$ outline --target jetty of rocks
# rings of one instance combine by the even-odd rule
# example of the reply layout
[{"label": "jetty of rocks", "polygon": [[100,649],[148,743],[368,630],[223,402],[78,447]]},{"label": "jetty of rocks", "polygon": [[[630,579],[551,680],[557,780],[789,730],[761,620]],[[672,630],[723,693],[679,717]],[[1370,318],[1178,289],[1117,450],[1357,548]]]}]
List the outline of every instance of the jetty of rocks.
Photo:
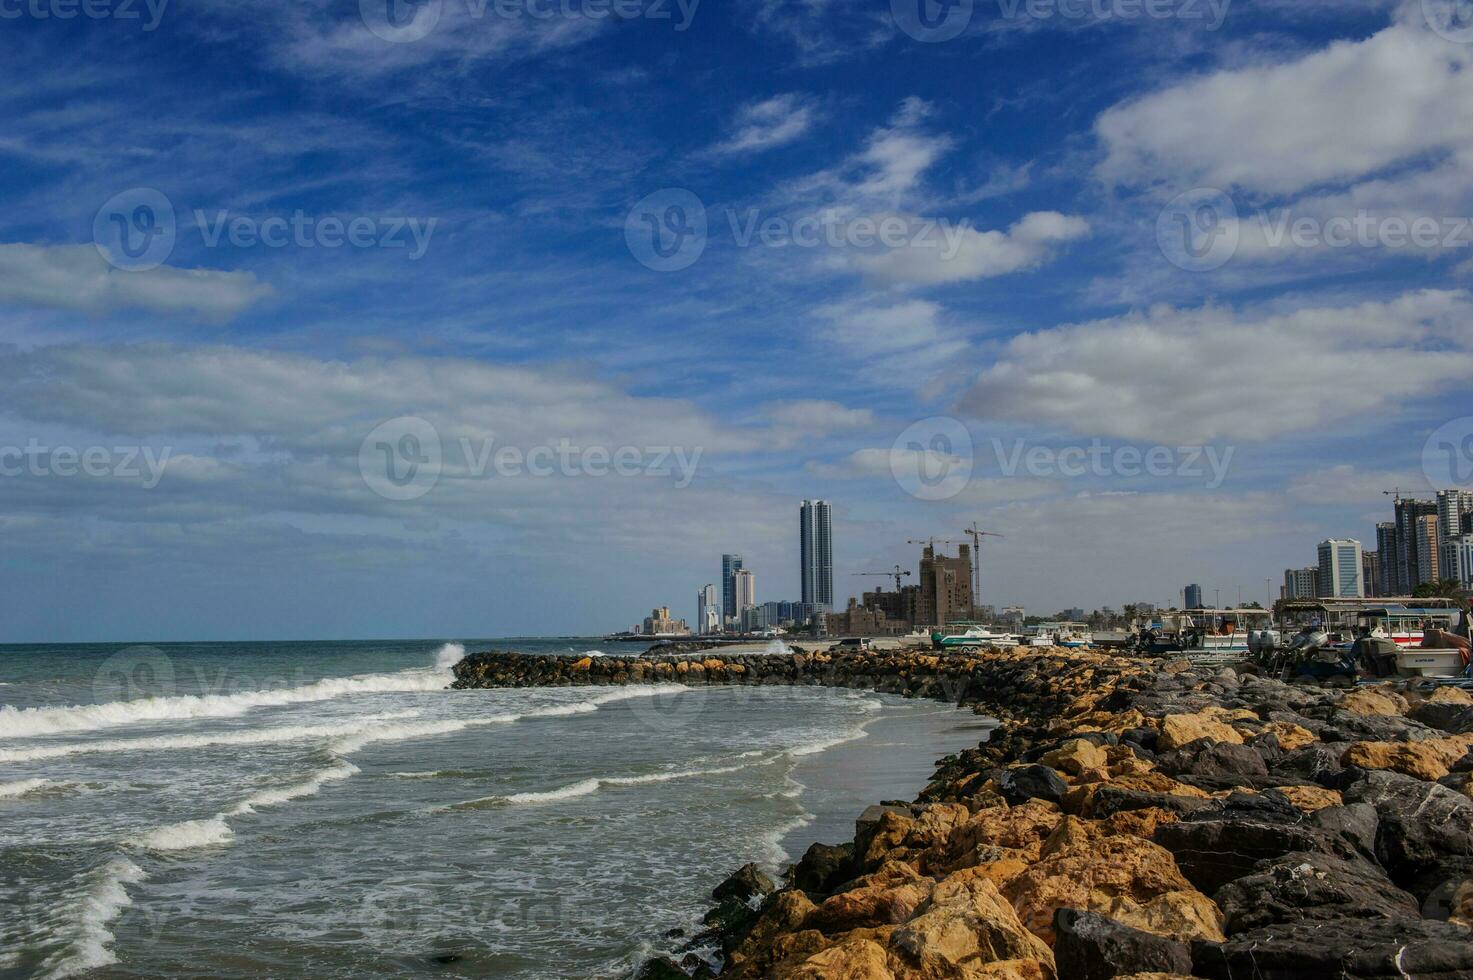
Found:
[{"label": "jetty of rocks", "polygon": [[750,865],[717,886],[706,926],[684,949],[644,964],[641,976],[877,980],[1090,980],[1189,977],[1267,980],[1316,977],[1444,980],[1473,977],[1473,700],[1465,691],[1397,682],[1347,689],[1281,681],[1231,669],[1081,651],[1031,650],[932,653],[875,651],[828,654],[571,658],[476,654],[455,666],[457,688],[661,683],[831,685],[949,701],[1003,719],[987,743],[941,760],[929,786],[912,802],[878,804],[859,817],[852,841],[811,846],[778,883]]}]

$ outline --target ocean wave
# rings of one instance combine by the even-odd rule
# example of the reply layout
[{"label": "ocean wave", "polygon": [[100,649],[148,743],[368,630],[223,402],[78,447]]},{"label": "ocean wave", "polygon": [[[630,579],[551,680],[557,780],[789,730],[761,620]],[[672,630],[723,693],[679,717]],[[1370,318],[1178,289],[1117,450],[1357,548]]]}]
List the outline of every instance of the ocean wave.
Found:
[{"label": "ocean wave", "polygon": [[328,783],[347,779],[361,771],[357,766],[347,762],[341,762],[331,767],[318,771],[305,780],[282,787],[258,791],[227,812],[225,817],[253,813],[258,809],[275,806],[297,799],[315,795]]},{"label": "ocean wave", "polygon": [[22,796],[51,785],[52,781],[45,778],[31,778],[12,782],[0,783],[0,799],[17,797]]},{"label": "ocean wave", "polygon": [[235,836],[222,815],[217,815],[212,818],[180,822],[161,826],[128,838],[126,843],[141,848],[154,851],[171,851],[195,849],[229,842]]},{"label": "ocean wave", "polygon": [[241,731],[120,739],[41,746],[19,749],[0,749],[0,762],[26,762],[81,754],[178,750],[222,746],[244,746],[276,743],[314,738],[350,735],[362,731],[366,724],[420,716],[417,709],[366,716],[349,722],[315,725],[296,725]]},{"label": "ocean wave", "polygon": [[148,722],[167,722],[238,716],[257,708],[330,700],[354,695],[432,691],[443,689],[454,679],[450,668],[465,655],[461,644],[445,644],[437,653],[434,666],[384,674],[370,674],[339,678],[326,678],[297,688],[246,692],[226,695],[191,695],[158,697],[56,708],[30,708],[0,707],[0,738],[16,738],[81,732]]},{"label": "ocean wave", "polygon": [[40,976],[55,980],[116,963],[117,959],[111,948],[114,937],[109,928],[112,921],[133,902],[125,886],[143,880],[148,876],[136,865],[125,857],[116,857],[87,875],[81,887],[66,897],[55,909],[60,921],[45,930],[48,938],[63,945],[42,962]]},{"label": "ocean wave", "polygon": [[759,761],[727,766],[667,771],[637,776],[613,777],[591,777],[549,791],[494,795],[433,808],[432,811],[471,809],[513,805],[542,804],[590,795],[605,787],[624,787],[657,784],[678,780],[710,775],[728,774],[771,763],[776,756]]}]

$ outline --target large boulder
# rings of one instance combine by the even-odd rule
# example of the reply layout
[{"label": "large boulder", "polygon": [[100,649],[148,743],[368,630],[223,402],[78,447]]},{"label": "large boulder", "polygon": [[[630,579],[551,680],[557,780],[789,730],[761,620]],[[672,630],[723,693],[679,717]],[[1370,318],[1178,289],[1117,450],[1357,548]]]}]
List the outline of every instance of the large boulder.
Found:
[{"label": "large boulder", "polygon": [[791,870],[791,882],[793,886],[806,892],[827,895],[854,875],[854,844],[828,845],[814,842]]},{"label": "large boulder", "polygon": [[1226,943],[1194,942],[1192,974],[1210,980],[1301,980],[1328,976],[1341,980],[1464,980],[1473,974],[1473,944],[1466,929],[1444,922],[1371,918],[1330,920],[1309,928],[1268,927],[1236,935]]},{"label": "large boulder", "polygon": [[1268,770],[1263,757],[1256,749],[1244,745],[1221,742],[1191,743],[1180,749],[1161,755],[1157,762],[1158,768],[1171,775],[1178,776],[1186,775],[1211,777],[1224,776],[1268,776]]},{"label": "large boulder", "polygon": [[1216,742],[1239,744],[1243,742],[1242,736],[1230,725],[1208,713],[1203,712],[1192,714],[1167,714],[1162,720],[1157,746],[1163,752],[1175,749],[1204,738]]},{"label": "large boulder", "polygon": [[1054,928],[1055,934],[1054,957],[1060,976],[1072,980],[1104,980],[1135,973],[1189,974],[1192,966],[1190,948],[1184,943],[1129,927],[1109,917],[1077,909],[1061,908],[1055,914]]},{"label": "large boulder", "polygon": [[776,883],[753,862],[745,865],[714,888],[711,897],[719,902],[728,899],[734,899],[743,903],[750,903],[754,900],[762,898],[776,890]]},{"label": "large boulder", "polygon": [[1377,686],[1368,686],[1359,688],[1343,697],[1339,703],[1340,710],[1363,716],[1385,716],[1406,714],[1408,707],[1408,701],[1396,692]]},{"label": "large boulder", "polygon": [[1445,858],[1473,856],[1473,800],[1437,784],[1386,771],[1374,771],[1351,786],[1344,794],[1347,803],[1368,803],[1376,809],[1379,819],[1376,847],[1377,857],[1394,882],[1405,885],[1431,870]]},{"label": "large boulder", "polygon": [[934,885],[933,879],[922,876],[907,864],[889,861],[875,872],[855,880],[850,888],[830,896],[805,920],[804,926],[832,935],[860,928],[868,928],[905,922],[929,896]]},{"label": "large boulder", "polygon": [[1419,918],[1418,904],[1411,895],[1395,887],[1378,866],[1363,858],[1347,859],[1323,853],[1293,852],[1259,863],[1260,870],[1223,886],[1214,896],[1225,917],[1226,931],[1231,935],[1266,926],[1352,917]]},{"label": "large boulder", "polygon": [[1172,853],[1183,874],[1200,890],[1211,895],[1227,883],[1255,872],[1258,862],[1296,851],[1323,853],[1351,853],[1351,849],[1346,843],[1310,825],[1294,806],[1280,797],[1235,795],[1185,816],[1181,820],[1158,827],[1151,838]]},{"label": "large boulder", "polygon": [[813,955],[794,968],[780,970],[770,975],[774,980],[893,980],[894,974],[889,970],[885,948],[869,938],[856,938],[841,943]]},{"label": "large boulder", "polygon": [[1004,770],[996,778],[998,790],[1010,805],[1017,806],[1035,798],[1057,804],[1069,790],[1069,786],[1055,770],[1045,765],[1035,764]]},{"label": "large boulder", "polygon": [[966,869],[939,882],[929,901],[911,920],[892,933],[892,947],[924,976],[953,976],[968,968],[1002,961],[1035,960],[1046,974],[1053,972],[1053,957],[1047,945],[1024,927],[1013,907],[980,869]]}]

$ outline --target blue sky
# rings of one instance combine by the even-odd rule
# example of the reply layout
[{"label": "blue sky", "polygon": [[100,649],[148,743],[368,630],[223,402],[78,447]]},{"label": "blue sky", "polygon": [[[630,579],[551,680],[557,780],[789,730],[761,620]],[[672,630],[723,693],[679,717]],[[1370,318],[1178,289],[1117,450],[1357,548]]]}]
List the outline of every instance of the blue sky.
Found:
[{"label": "blue sky", "polygon": [[[0,498],[0,640],[507,635],[612,631],[667,603],[687,618],[726,550],[745,553],[762,599],[796,598],[798,501],[822,496],[835,502],[836,593],[874,586],[853,573],[916,563],[911,538],[952,537],[973,520],[1006,536],[987,541],[983,600],[1040,609],[1172,600],[1187,581],[1260,600],[1327,535],[1373,540],[1393,486],[1428,495],[1440,478],[1436,446],[1471,434],[1469,280],[1473,270],[1473,31],[1442,1],[1247,0],[929,5],[946,39],[919,29],[907,3],[626,1],[627,18],[598,17],[601,1],[230,4],[209,0],[70,6],[66,0],[0,4],[4,126],[0,137]],[[512,465],[562,445],[578,448],[569,466]],[[407,487],[372,469],[423,463]]]}]

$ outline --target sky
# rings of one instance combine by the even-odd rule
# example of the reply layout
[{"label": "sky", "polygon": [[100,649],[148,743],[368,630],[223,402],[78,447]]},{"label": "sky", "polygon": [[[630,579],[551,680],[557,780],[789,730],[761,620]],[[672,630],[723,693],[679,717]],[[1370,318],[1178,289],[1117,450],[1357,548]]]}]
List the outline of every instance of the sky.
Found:
[{"label": "sky", "polygon": [[916,565],[920,539],[960,540],[973,521],[1000,536],[983,539],[982,601],[1040,611],[1177,600],[1188,581],[1228,599],[1263,600],[1329,536],[1373,541],[1391,498],[1473,483],[1473,228],[1473,14],[1445,0],[724,0],[260,0],[0,0],[0,545],[0,642],[569,635],[623,630],[661,604],[690,620],[725,551],[744,554],[762,600],[799,598],[798,508],[805,497],[834,502],[835,593],[842,598],[885,582],[858,574]]}]

